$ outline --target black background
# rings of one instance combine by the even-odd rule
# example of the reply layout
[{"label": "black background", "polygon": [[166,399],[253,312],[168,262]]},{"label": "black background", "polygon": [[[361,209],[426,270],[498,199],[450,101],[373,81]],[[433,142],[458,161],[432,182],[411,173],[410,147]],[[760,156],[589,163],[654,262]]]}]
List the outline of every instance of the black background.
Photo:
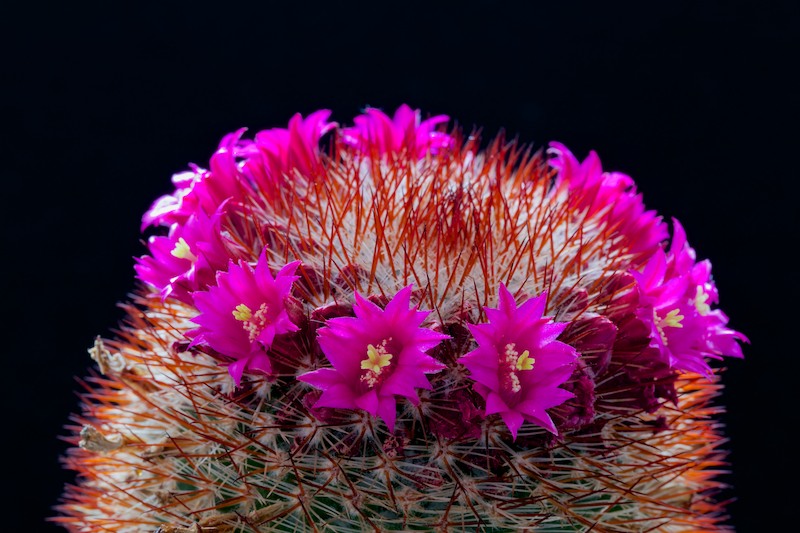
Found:
[{"label": "black background", "polygon": [[796,523],[799,451],[796,440],[798,375],[797,312],[790,311],[797,299],[798,83],[800,12],[797,2],[486,2],[426,5],[333,2],[280,7],[269,2],[124,8],[37,4],[0,15],[2,161],[2,294],[3,415],[3,485],[7,495],[0,527],[4,531],[58,531],[44,522],[71,474],[60,469],[65,424],[78,407],[76,376],[85,376],[91,363],[86,351],[96,334],[107,334],[123,316],[116,306],[133,287],[133,256],[143,254],[138,228],[141,215],[156,197],[171,190],[170,176],[193,162],[204,165],[223,135],[245,125],[252,131],[286,124],[292,113],[331,108],[334,119],[347,124],[367,104],[392,112],[403,101],[428,113],[444,113],[468,129],[479,125],[487,138],[502,130],[541,147],[552,139],[566,143],[580,158],[597,149],[606,169],[625,171],[636,179],[648,207],[682,221],[700,258],[710,258],[730,325],[751,337],[744,361],[727,361],[724,420],[732,464],[731,523],[740,531],[790,531]]}]

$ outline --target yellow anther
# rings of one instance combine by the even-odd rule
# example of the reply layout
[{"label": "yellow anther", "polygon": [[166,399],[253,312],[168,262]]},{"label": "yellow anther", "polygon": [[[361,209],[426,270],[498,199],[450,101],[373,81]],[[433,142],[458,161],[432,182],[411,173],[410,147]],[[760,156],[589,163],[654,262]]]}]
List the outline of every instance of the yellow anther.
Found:
[{"label": "yellow anther", "polygon": [[516,369],[519,371],[528,370],[532,370],[535,362],[535,358],[531,357],[529,351],[525,350],[518,358],[516,364]]},{"label": "yellow anther", "polygon": [[694,304],[698,312],[702,315],[707,315],[710,311],[710,307],[707,303],[710,297],[703,289],[699,284],[697,287],[696,295],[694,299]]},{"label": "yellow anther", "polygon": [[389,365],[393,355],[386,352],[385,342],[376,348],[373,344],[369,344],[367,348],[367,358],[361,361],[361,369],[370,371],[376,374],[380,374],[382,368]]},{"label": "yellow anther", "polygon": [[252,312],[250,308],[243,303],[236,306],[232,313],[235,319],[239,321],[246,321],[250,320],[252,316]]},{"label": "yellow anther", "polygon": [[175,257],[181,259],[187,259],[193,262],[197,260],[197,258],[191,251],[189,246],[183,237],[180,237],[176,243],[173,249],[170,253]]}]

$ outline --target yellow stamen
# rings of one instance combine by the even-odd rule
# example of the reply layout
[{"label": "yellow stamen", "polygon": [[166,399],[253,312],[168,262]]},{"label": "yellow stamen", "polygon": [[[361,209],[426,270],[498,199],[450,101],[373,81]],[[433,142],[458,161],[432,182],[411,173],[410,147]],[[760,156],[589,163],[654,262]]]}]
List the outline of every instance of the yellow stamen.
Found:
[{"label": "yellow stamen", "polygon": [[389,365],[393,355],[387,352],[385,346],[385,342],[376,347],[370,343],[367,348],[367,358],[361,361],[361,369],[370,371],[376,374],[380,374],[382,368]]},{"label": "yellow stamen", "polygon": [[516,364],[516,369],[519,371],[528,370],[532,370],[535,362],[535,358],[531,357],[529,351],[525,350],[518,358]]},{"label": "yellow stamen", "polygon": [[180,237],[176,243],[174,248],[170,253],[175,257],[181,259],[187,259],[193,262],[197,260],[197,258],[191,251],[189,246],[183,237]]},{"label": "yellow stamen", "polygon": [[232,313],[235,319],[239,321],[246,321],[250,320],[252,316],[252,312],[250,308],[243,303],[238,305]]}]

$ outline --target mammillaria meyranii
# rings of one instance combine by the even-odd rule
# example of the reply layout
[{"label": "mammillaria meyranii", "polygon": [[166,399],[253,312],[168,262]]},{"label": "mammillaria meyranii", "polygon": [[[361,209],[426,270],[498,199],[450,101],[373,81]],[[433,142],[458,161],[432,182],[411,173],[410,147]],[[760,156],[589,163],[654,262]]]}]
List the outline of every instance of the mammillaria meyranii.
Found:
[{"label": "mammillaria meyranii", "polygon": [[286,128],[265,129],[247,140],[243,129],[225,137],[206,168],[196,165],[174,177],[175,191],[158,199],[143,217],[143,230],[152,233],[136,268],[139,285],[119,333],[90,349],[102,372],[90,378],[66,466],[79,472],[77,483],[67,488],[56,520],[72,531],[507,531],[708,531],[725,529],[724,506],[715,500],[724,453],[714,400],[721,386],[711,362],[725,356],[741,357],[744,336],[728,327],[707,261],[698,261],[681,225],[647,209],[630,176],[604,170],[594,152],[581,162],[559,142],[539,151],[499,138],[482,147],[479,137],[446,128],[446,115],[422,120],[420,112],[403,105],[392,117],[372,107],[346,128],[329,121],[330,111],[294,116]]}]

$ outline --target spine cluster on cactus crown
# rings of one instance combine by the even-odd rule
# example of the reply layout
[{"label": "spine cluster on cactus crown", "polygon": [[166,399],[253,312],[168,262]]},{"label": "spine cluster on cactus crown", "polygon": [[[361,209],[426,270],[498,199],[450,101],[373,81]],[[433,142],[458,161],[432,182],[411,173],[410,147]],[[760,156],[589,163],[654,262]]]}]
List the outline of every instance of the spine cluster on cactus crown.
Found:
[{"label": "spine cluster on cactus crown", "polygon": [[329,121],[329,111],[293,117],[287,127],[261,131],[246,140],[243,129],[225,137],[205,168],[196,166],[173,177],[175,191],[158,199],[143,217],[148,252],[136,261],[137,291],[126,305],[128,319],[113,338],[97,340],[90,352],[100,369],[86,379],[82,413],[74,416],[74,444],[64,461],[79,477],[66,489],[55,520],[74,532],[431,531],[724,531],[724,507],[714,499],[725,458],[714,400],[721,386],[710,361],[740,356],[745,336],[727,327],[708,261],[697,260],[681,225],[646,209],[631,177],[603,170],[594,152],[581,162],[558,142],[539,152],[498,137],[483,150],[477,137],[446,128],[445,115],[421,120],[420,112],[403,105],[392,117],[370,108],[347,128]]}]

